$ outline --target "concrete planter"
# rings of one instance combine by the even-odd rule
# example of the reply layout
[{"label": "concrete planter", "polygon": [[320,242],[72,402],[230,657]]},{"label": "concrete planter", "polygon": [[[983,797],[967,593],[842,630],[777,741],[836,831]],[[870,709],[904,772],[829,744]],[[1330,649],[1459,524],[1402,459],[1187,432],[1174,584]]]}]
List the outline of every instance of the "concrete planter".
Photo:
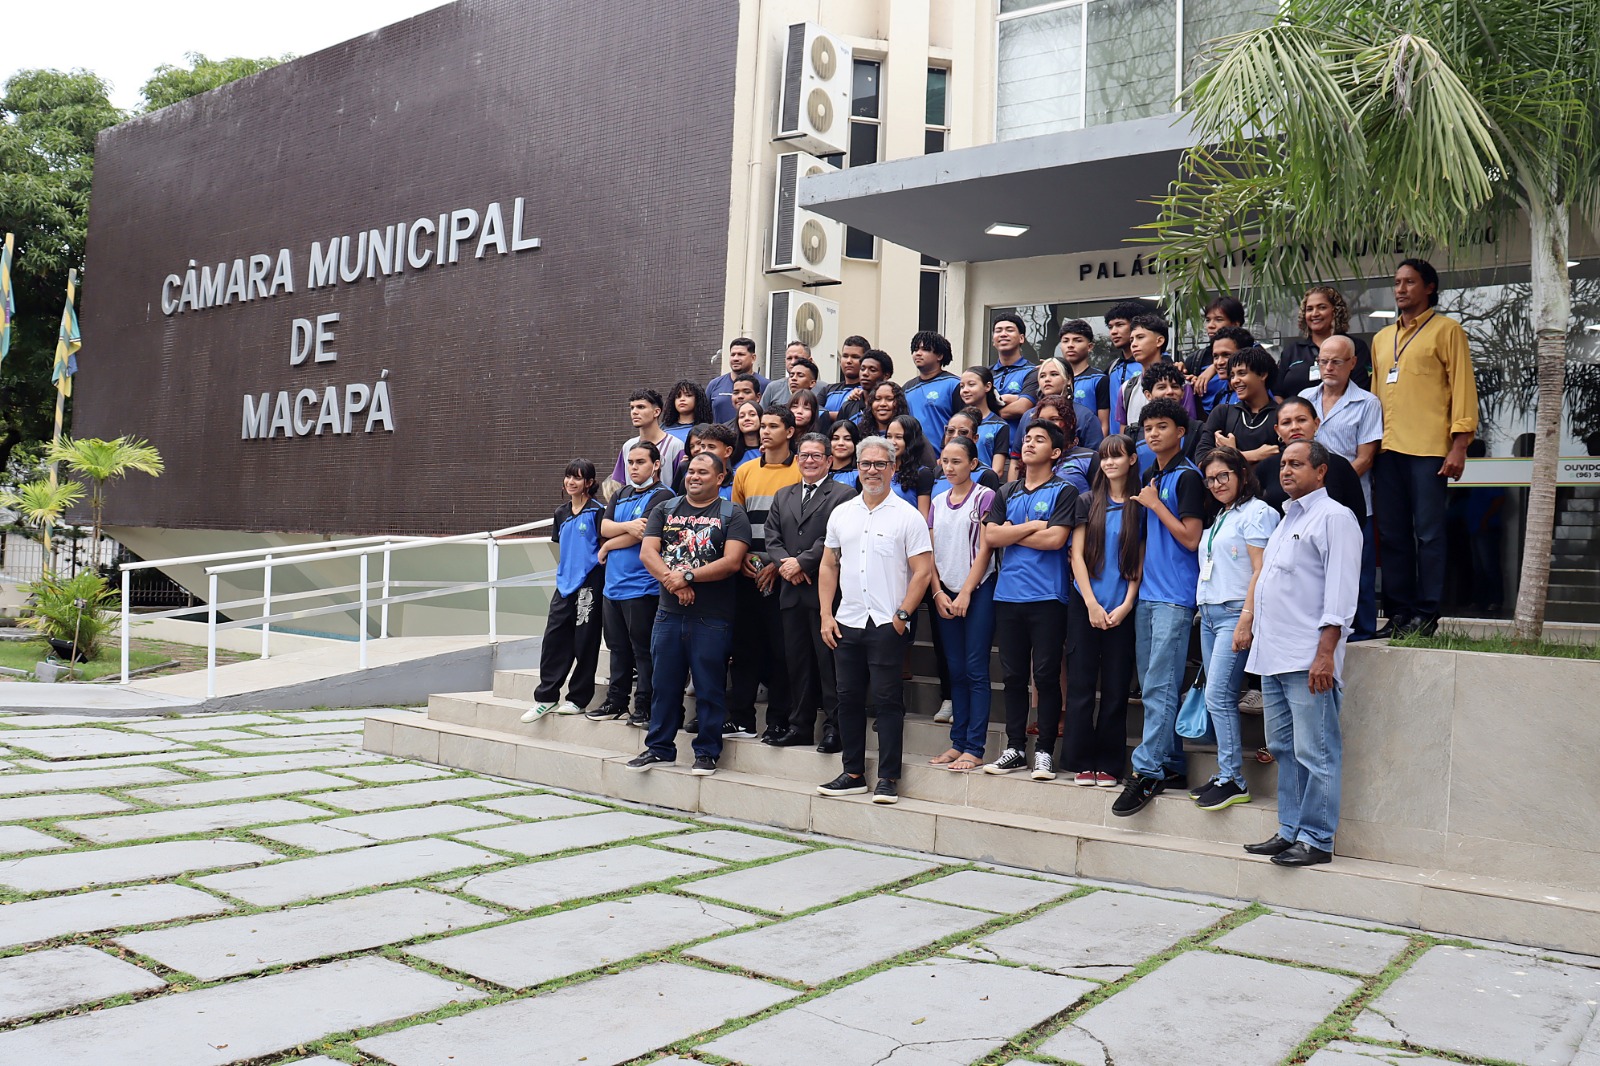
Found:
[{"label": "concrete planter", "polygon": [[1590,891],[1600,890],[1600,776],[1594,763],[1600,750],[1600,661],[1390,647],[1368,644],[1349,649],[1342,719],[1344,743],[1343,810],[1336,846],[1340,854],[1490,877],[1539,882]]}]

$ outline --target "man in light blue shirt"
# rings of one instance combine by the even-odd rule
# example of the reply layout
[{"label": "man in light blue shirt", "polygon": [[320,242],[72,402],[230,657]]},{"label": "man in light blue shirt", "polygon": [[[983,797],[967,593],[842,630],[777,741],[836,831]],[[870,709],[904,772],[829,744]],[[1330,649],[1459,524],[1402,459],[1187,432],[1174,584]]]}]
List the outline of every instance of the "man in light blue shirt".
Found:
[{"label": "man in light blue shirt", "polygon": [[1277,763],[1279,832],[1264,843],[1244,845],[1247,853],[1270,856],[1276,865],[1295,867],[1330,862],[1339,818],[1342,743],[1339,720],[1345,643],[1354,616],[1359,578],[1361,530],[1352,512],[1329,497],[1324,487],[1329,461],[1329,450],[1316,440],[1287,444],[1280,463],[1280,481],[1290,500],[1265,549],[1262,572],[1256,586],[1252,645],[1246,669],[1261,676],[1269,750]]},{"label": "man in light blue shirt", "polygon": [[1360,477],[1368,517],[1364,523],[1361,580],[1352,641],[1372,639],[1377,629],[1376,568],[1376,523],[1373,519],[1371,473],[1383,436],[1382,405],[1376,396],[1351,380],[1357,365],[1357,352],[1351,338],[1337,334],[1328,338],[1318,353],[1316,369],[1321,381],[1300,393],[1315,406],[1320,422],[1315,437],[1331,451],[1346,458]]}]

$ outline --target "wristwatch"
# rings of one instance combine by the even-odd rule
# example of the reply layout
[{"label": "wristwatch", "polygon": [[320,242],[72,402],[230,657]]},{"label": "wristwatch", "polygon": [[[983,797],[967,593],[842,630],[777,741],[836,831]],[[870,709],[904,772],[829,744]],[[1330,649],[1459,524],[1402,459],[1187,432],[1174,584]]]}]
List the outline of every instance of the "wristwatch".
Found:
[{"label": "wristwatch", "polygon": [[683,577],[686,584],[693,584],[695,579],[694,571],[691,569],[683,572]]},{"label": "wristwatch", "polygon": [[911,615],[903,609],[897,609],[894,616],[898,621],[905,622],[909,622],[911,618]]}]

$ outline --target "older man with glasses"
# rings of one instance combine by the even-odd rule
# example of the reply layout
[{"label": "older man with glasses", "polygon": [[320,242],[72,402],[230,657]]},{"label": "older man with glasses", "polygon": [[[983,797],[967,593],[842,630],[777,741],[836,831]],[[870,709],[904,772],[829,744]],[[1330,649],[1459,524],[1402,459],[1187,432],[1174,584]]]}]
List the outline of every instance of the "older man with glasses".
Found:
[{"label": "older man with glasses", "polygon": [[1299,393],[1315,406],[1320,422],[1315,438],[1334,453],[1346,458],[1360,477],[1368,517],[1363,524],[1363,543],[1360,588],[1351,641],[1372,640],[1377,628],[1376,579],[1376,523],[1372,517],[1371,471],[1383,438],[1383,408],[1377,397],[1351,379],[1359,363],[1355,343],[1346,335],[1332,335],[1322,345],[1316,361],[1322,382]]}]

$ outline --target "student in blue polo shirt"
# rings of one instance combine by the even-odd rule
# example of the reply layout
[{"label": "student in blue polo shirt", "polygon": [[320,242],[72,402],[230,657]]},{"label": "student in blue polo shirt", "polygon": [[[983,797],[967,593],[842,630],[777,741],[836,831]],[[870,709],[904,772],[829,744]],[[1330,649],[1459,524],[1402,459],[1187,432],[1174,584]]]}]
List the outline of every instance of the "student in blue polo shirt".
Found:
[{"label": "student in blue polo shirt", "polygon": [[991,342],[998,356],[997,362],[990,367],[994,386],[1001,405],[1000,413],[1010,425],[1016,440],[1020,440],[1019,421],[1024,413],[1031,408],[1038,395],[1038,387],[1035,372],[1036,365],[1024,357],[1023,352],[1026,341],[1026,330],[1021,318],[1014,313],[1005,313],[996,317],[992,327]]},{"label": "student in blue polo shirt", "polygon": [[934,331],[919,331],[912,337],[910,350],[917,377],[907,380],[903,386],[909,413],[919,421],[924,435],[929,442],[943,442],[946,425],[952,413],[962,405],[959,395],[960,379],[945,369],[953,359],[953,350],[948,339]]},{"label": "student in blue polo shirt", "polygon": [[626,485],[610,501],[601,520],[599,558],[606,565],[603,630],[611,665],[607,695],[600,706],[586,713],[591,721],[629,717],[629,697],[634,695],[633,719],[649,721],[651,681],[650,637],[660,586],[639,561],[646,519],[653,506],[673,495],[660,481],[661,465],[659,454],[649,442],[631,447],[626,456]]},{"label": "student in blue polo shirt", "polygon": [[[541,649],[538,683],[531,708],[521,718],[528,724],[548,713],[581,714],[594,695],[601,632],[600,601],[603,573],[598,557],[602,508],[594,498],[598,474],[592,461],[578,458],[568,462],[563,475],[563,489],[569,499],[553,512],[552,540],[559,548],[555,587]],[[567,700],[557,703],[563,684],[567,686]]]},{"label": "student in blue polo shirt", "polygon": [[967,409],[976,411],[980,414],[979,431],[976,439],[982,464],[1002,478],[1009,472],[1011,427],[1000,414],[1001,405],[994,384],[993,372],[987,367],[974,365],[961,373],[959,394]]},{"label": "student in blue polo shirt", "polygon": [[1146,512],[1144,569],[1135,616],[1137,657],[1145,718],[1141,743],[1132,755],[1133,772],[1112,808],[1115,815],[1128,816],[1138,812],[1166,787],[1187,788],[1184,756],[1175,731],[1185,665],[1196,608],[1199,567],[1197,554],[1208,499],[1201,473],[1182,453],[1187,415],[1182,404],[1167,398],[1146,402],[1140,416],[1145,439],[1157,458],[1137,499]]},{"label": "student in blue polo shirt", "polygon": [[1052,469],[1067,445],[1059,426],[1040,420],[1027,429],[1020,449],[1023,477],[1002,487],[985,519],[985,537],[990,549],[1003,549],[995,591],[996,620],[1006,713],[1007,746],[998,759],[983,768],[990,774],[1005,774],[1025,768],[1030,674],[1038,695],[1038,732],[1032,777],[1038,780],[1054,779],[1053,757],[1063,710],[1061,679],[1069,575],[1066,545],[1077,513],[1078,491],[1054,474]]},{"label": "student in blue polo shirt", "polygon": [[[1105,372],[1093,366],[1090,360],[1093,353],[1094,337],[1092,328],[1083,319],[1073,319],[1062,324],[1058,349],[1060,356],[1070,369],[1074,401],[1097,415],[1102,437],[1109,431],[1110,397],[1110,380]],[[1085,441],[1079,441],[1087,446],[1097,447]]]}]

